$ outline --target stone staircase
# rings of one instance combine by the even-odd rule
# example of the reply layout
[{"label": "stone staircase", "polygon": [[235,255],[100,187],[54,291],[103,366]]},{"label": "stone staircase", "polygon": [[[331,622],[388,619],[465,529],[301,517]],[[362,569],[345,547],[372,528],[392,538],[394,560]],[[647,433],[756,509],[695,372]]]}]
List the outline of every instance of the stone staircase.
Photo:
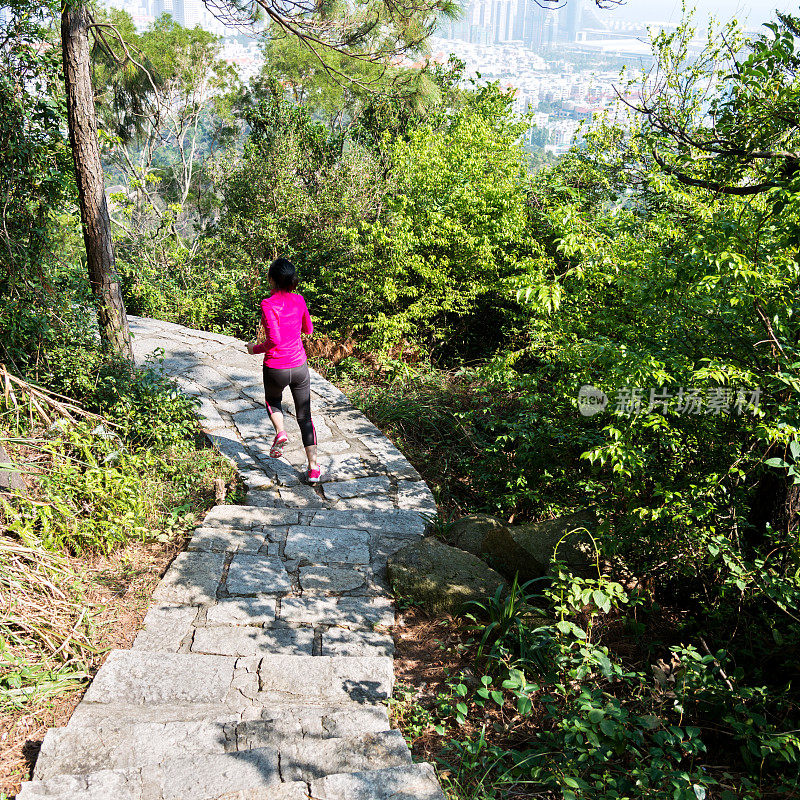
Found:
[{"label": "stone staircase", "polygon": [[[204,428],[221,451],[236,464],[248,487],[247,506],[215,506],[164,575],[132,649],[111,651],[67,725],[47,732],[30,782],[24,784],[17,800],[422,800],[444,800],[432,766],[414,762],[400,732],[391,729],[385,703],[393,688],[393,608],[385,581],[386,558],[424,533],[424,514],[436,512],[432,495],[409,463],[333,386],[314,374],[312,409],[318,434],[324,483],[318,489],[302,484],[303,450],[295,444],[279,462],[267,456],[272,435],[260,388],[260,358],[246,355],[239,340],[151,320],[131,318],[138,363],[157,350],[163,368],[184,391],[197,397]],[[299,443],[297,425],[286,426],[293,443]]]}]

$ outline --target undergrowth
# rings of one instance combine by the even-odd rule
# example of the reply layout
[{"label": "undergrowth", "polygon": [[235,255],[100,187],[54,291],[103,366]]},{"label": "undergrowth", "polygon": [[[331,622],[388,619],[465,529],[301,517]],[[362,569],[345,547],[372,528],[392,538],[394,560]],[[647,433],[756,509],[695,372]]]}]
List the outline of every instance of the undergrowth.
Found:
[{"label": "undergrowth", "polygon": [[[800,709],[795,686],[797,641],[797,532],[769,529],[760,533],[746,520],[749,499],[735,483],[726,491],[695,479],[699,458],[718,459],[725,447],[740,447],[745,435],[706,417],[696,422],[665,415],[638,419],[612,418],[611,425],[641,438],[601,446],[610,424],[577,414],[575,378],[554,363],[504,370],[493,365],[450,372],[388,362],[376,368],[367,357],[349,356],[327,372],[366,414],[396,442],[436,492],[441,514],[432,533],[445,532],[449,518],[486,510],[513,523],[550,518],[595,504],[604,522],[597,534],[602,570],[592,579],[561,572],[523,590],[513,582],[513,564],[500,565],[512,584],[508,591],[471,608],[471,630],[460,638],[468,659],[432,693],[425,683],[401,682],[392,701],[393,715],[420,757],[438,761],[442,782],[452,800],[493,800],[536,797],[605,800],[648,797],[669,800],[800,797]],[[690,445],[668,451],[650,430],[686,435]],[[724,520],[735,502],[745,536],[728,533]],[[630,472],[633,453],[652,469],[641,478]],[[718,452],[692,448],[704,440],[718,442]],[[530,605],[543,607],[550,624],[531,612]]]},{"label": "undergrowth", "polygon": [[0,747],[0,790],[13,790],[26,768],[22,751],[54,718],[55,711],[86,686],[110,646],[119,646],[118,636],[133,637],[158,576],[202,514],[213,505],[220,480],[235,489],[235,471],[215,450],[203,444],[193,412],[194,406],[154,370],[135,372],[125,365],[104,364],[95,374],[93,393],[81,399],[107,417],[78,421],[62,416],[47,426],[29,407],[7,403],[0,414],[0,440],[25,481],[25,490],[0,493],[0,716],[9,730]]},{"label": "undergrowth", "polygon": [[[575,408],[558,388],[558,376],[541,371],[535,377],[523,375],[510,383],[491,365],[443,372],[423,363],[413,365],[388,359],[376,367],[369,359],[351,355],[336,364],[318,362],[314,364],[345,391],[356,406],[392,439],[430,485],[441,510],[449,515],[458,515],[481,509],[515,521],[539,518],[591,504],[604,487],[580,456],[583,449],[600,439],[598,426],[589,420],[577,419]],[[579,437],[573,434],[576,424],[581,429]]]},{"label": "undergrowth", "polygon": [[[795,732],[782,730],[780,720],[764,715],[764,692],[748,688],[724,652],[700,652],[693,646],[650,641],[639,652],[628,652],[618,631],[636,624],[636,608],[642,603],[607,578],[579,580],[561,570],[542,593],[514,583],[507,594],[472,604],[471,625],[451,619],[439,635],[449,638],[448,654],[459,651],[460,667],[444,675],[438,689],[429,692],[427,683],[399,682],[389,702],[391,713],[418,757],[435,760],[446,795],[452,800],[515,800],[519,798],[546,798],[619,800],[644,797],[674,800],[798,797],[797,767],[800,743]],[[530,614],[531,603],[545,604],[555,619],[547,626]],[[733,695],[737,700],[720,711],[720,699]],[[721,737],[723,722],[730,732]]]}]

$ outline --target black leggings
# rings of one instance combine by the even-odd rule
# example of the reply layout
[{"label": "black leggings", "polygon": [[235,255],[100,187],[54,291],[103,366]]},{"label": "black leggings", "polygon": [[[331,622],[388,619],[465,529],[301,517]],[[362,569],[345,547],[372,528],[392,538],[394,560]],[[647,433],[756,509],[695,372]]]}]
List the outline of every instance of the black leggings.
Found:
[{"label": "black leggings", "polygon": [[281,403],[282,395],[285,388],[290,387],[295,406],[297,421],[301,432],[302,442],[305,447],[316,445],[317,441],[310,408],[310,376],[307,364],[289,369],[279,369],[263,366],[263,378],[265,394],[265,402],[267,409],[271,414],[276,412],[283,413]]}]

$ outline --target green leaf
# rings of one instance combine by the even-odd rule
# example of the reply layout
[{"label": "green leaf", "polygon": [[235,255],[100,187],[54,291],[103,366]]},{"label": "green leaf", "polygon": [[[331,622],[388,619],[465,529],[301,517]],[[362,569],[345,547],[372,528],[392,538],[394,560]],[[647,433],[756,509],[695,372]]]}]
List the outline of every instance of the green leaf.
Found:
[{"label": "green leaf", "polygon": [[599,727],[603,734],[611,738],[615,736],[618,730],[618,725],[615,721],[608,719],[603,719],[601,722]]},{"label": "green leaf", "polygon": [[598,589],[593,591],[592,596],[593,601],[596,606],[597,607],[605,612],[609,612],[611,604],[610,600],[605,593]]},{"label": "green leaf", "polygon": [[608,677],[611,675],[612,669],[612,665],[610,660],[608,656],[604,653],[600,653],[597,658],[597,661],[604,675]]},{"label": "green leaf", "polygon": [[580,639],[586,639],[586,633],[576,625],[566,620],[560,620],[555,626],[561,633],[574,636]]}]

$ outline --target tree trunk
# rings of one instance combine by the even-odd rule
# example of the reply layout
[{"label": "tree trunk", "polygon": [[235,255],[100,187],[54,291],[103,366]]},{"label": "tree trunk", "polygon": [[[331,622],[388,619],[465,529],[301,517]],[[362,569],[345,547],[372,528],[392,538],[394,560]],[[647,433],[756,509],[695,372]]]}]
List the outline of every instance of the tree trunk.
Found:
[{"label": "tree trunk", "polygon": [[74,160],[82,224],[90,284],[98,303],[98,320],[101,337],[115,353],[129,360],[133,359],[127,316],[115,264],[110,225],[97,133],[97,125],[91,81],[88,33],[88,10],[82,0],[65,0],[61,20],[63,63],[67,98],[69,135]]},{"label": "tree trunk", "polygon": [[755,488],[749,520],[754,525],[758,535],[762,534],[768,522],[772,529],[786,534],[796,531],[800,526],[800,485],[794,483],[790,478],[772,469],[763,475]]}]

